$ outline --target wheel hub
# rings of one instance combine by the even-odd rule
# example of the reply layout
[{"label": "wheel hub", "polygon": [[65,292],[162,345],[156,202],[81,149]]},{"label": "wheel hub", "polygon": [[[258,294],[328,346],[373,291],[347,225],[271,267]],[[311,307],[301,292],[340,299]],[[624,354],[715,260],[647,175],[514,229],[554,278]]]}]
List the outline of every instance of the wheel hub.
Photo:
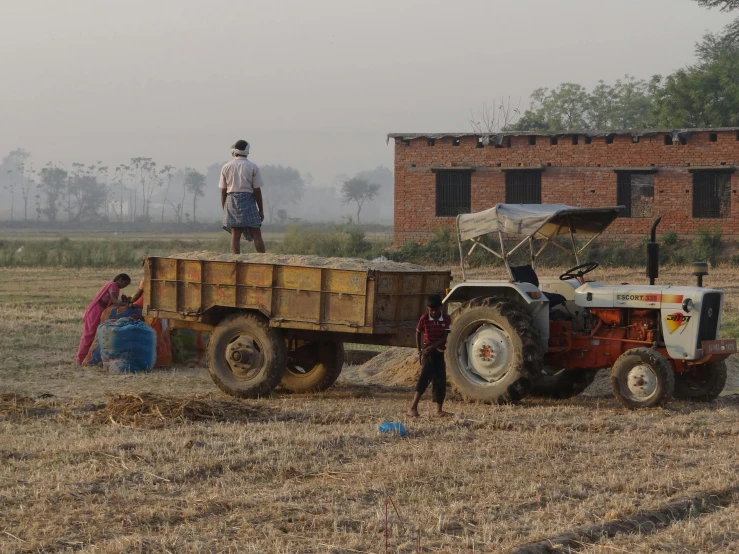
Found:
[{"label": "wheel hub", "polygon": [[488,382],[496,382],[506,375],[509,369],[509,365],[512,360],[513,354],[511,347],[510,338],[503,330],[493,325],[484,324],[466,339],[466,365],[469,371]]},{"label": "wheel hub", "polygon": [[251,353],[247,350],[235,350],[231,355],[233,361],[237,362],[241,362],[249,364]]},{"label": "wheel hub", "polygon": [[645,364],[641,364],[633,367],[628,373],[626,379],[627,386],[632,396],[641,400],[644,400],[650,397],[656,392],[658,381],[657,376],[651,367]]},{"label": "wheel hub", "polygon": [[233,340],[226,348],[226,359],[233,373],[238,377],[246,379],[253,377],[258,373],[264,361],[262,353],[252,337],[245,335],[240,335]]}]

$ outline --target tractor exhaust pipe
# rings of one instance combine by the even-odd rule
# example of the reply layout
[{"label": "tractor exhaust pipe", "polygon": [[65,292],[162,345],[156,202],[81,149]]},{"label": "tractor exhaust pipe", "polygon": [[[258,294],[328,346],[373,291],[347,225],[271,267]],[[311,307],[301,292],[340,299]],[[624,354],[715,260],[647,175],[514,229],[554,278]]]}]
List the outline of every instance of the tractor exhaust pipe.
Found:
[{"label": "tractor exhaust pipe", "polygon": [[651,228],[651,239],[649,243],[647,243],[647,276],[650,282],[650,285],[654,285],[659,273],[659,245],[656,240],[656,229],[662,218],[662,216],[658,216],[654,221]]},{"label": "tractor exhaust pipe", "polygon": [[696,281],[697,287],[702,288],[703,286],[703,277],[708,275],[708,264],[705,262],[694,262],[692,265],[692,275],[696,277]]}]

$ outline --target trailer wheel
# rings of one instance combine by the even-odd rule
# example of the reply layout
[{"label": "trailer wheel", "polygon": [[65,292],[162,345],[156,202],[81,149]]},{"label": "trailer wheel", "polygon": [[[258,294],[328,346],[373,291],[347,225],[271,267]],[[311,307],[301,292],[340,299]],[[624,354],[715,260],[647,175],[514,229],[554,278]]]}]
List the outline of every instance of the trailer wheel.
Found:
[{"label": "trailer wheel", "polygon": [[538,381],[533,385],[530,396],[559,399],[566,399],[571,398],[580,394],[588,388],[594,381],[596,376],[597,370],[578,370],[574,371],[567,371],[554,375],[542,375]]},{"label": "trailer wheel", "polygon": [[207,354],[209,372],[216,385],[227,394],[243,398],[253,398],[269,395],[280,382],[286,365],[287,352],[284,340],[278,330],[269,327],[267,319],[255,314],[237,314],[225,318],[214,330],[208,343]]},{"label": "trailer wheel", "polygon": [[674,397],[681,400],[687,400],[701,402],[709,402],[715,400],[723,390],[725,386],[727,378],[727,369],[725,361],[699,365],[686,372],[675,374],[675,382]]},{"label": "trailer wheel", "polygon": [[612,390],[617,400],[625,407],[629,409],[646,408],[665,405],[672,397],[675,386],[675,375],[672,367],[668,360],[658,352],[649,348],[635,348],[625,352],[617,359],[612,368],[611,379]]},{"label": "trailer wheel", "polygon": [[543,362],[543,352],[536,340],[536,332],[532,326],[530,318],[514,304],[501,299],[489,298],[478,298],[465,303],[455,312],[445,358],[450,380],[453,386],[465,400],[500,404],[517,402],[528,395],[535,381],[539,378]]},{"label": "trailer wheel", "polygon": [[328,389],[333,385],[341,373],[344,363],[344,352],[343,343],[326,341],[317,341],[308,343],[293,351],[289,351],[286,370],[282,376],[281,385],[292,392],[301,393],[320,392]]}]

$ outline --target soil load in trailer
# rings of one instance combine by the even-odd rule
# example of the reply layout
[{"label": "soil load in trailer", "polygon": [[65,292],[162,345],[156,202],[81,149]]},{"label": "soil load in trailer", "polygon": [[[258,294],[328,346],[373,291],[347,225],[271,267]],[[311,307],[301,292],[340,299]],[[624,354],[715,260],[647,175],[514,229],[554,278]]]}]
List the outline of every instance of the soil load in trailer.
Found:
[{"label": "soil load in trailer", "polygon": [[173,327],[213,331],[208,346],[208,368],[215,383],[226,393],[241,397],[267,396],[279,384],[294,392],[315,392],[327,389],[337,380],[343,364],[343,342],[412,347],[415,343],[415,326],[424,309],[426,295],[443,293],[450,286],[450,271],[427,270],[420,266],[386,261],[371,262],[366,260],[265,254],[223,255],[204,252],[194,252],[165,257],[150,257],[146,259],[144,311],[149,316],[169,319]]}]

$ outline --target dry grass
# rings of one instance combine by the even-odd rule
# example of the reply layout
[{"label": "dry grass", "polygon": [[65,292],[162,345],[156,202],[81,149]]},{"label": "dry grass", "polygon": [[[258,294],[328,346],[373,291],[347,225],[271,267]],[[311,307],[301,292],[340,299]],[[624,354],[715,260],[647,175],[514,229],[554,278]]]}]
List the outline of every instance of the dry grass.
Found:
[{"label": "dry grass", "polygon": [[[420,539],[422,552],[514,552],[524,545],[573,533],[578,537],[570,552],[736,552],[739,541],[736,467],[739,463],[738,397],[727,397],[707,406],[673,402],[664,410],[625,412],[610,398],[579,398],[557,402],[530,400],[517,407],[489,407],[461,403],[452,394],[448,406],[455,418],[407,420],[404,413],[411,389],[347,384],[315,397],[278,393],[268,399],[241,401],[218,394],[204,369],[175,369],[144,375],[118,376],[72,366],[83,306],[109,274],[101,271],[0,271],[0,450],[0,552],[384,552],[385,497],[391,495],[402,518],[390,514],[389,552],[414,552]],[[665,525],[643,524],[635,533],[599,538],[605,522],[630,521],[640,514],[659,514]],[[732,318],[739,300],[732,272],[714,271],[710,283],[725,283]],[[377,425],[384,420],[405,422],[409,438],[378,434]],[[608,281],[644,282],[642,275],[610,271]],[[683,279],[675,270],[663,271],[663,281]],[[693,502],[686,511],[675,508],[689,498]],[[574,532],[598,525],[590,535]],[[421,408],[430,414],[428,398]]]}]

